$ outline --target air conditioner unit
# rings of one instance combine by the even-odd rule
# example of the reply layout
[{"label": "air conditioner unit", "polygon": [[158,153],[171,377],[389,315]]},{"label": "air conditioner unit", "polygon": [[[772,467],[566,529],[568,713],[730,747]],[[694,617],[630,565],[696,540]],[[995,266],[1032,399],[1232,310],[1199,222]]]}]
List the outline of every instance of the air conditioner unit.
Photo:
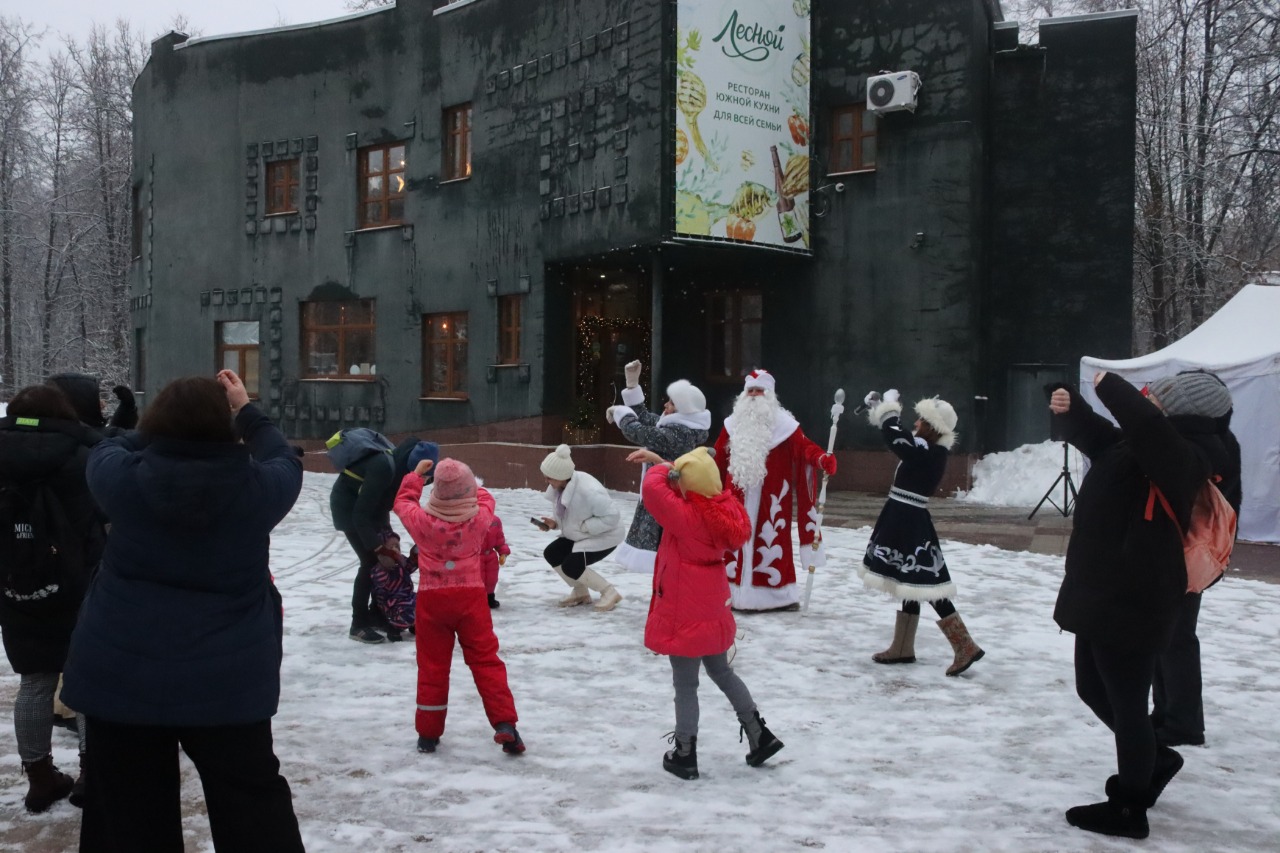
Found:
[{"label": "air conditioner unit", "polygon": [[913,71],[901,71],[881,74],[869,77],[867,81],[867,109],[876,113],[885,113],[905,110],[913,113],[917,105],[917,94],[921,85],[920,77]]}]

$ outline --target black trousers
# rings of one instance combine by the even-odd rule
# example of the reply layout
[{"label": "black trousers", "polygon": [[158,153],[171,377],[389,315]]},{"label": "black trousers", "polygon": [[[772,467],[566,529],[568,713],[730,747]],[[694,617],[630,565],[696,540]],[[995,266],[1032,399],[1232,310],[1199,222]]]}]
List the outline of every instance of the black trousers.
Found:
[{"label": "black trousers", "polygon": [[350,532],[343,531],[357,557],[358,563],[356,575],[353,584],[352,611],[352,629],[372,627],[375,620],[371,611],[373,586],[370,572],[377,559],[376,554],[362,544],[358,536]]},{"label": "black trousers", "polygon": [[[956,612],[956,609],[949,599],[940,599],[929,602],[940,619],[944,619],[948,616]],[[904,600],[901,608],[904,613],[919,615],[921,610],[919,601],[909,600]]]},{"label": "black trousers", "polygon": [[614,551],[613,547],[601,551],[581,552],[573,552],[574,541],[562,536],[552,541],[544,550],[544,558],[550,566],[555,567],[559,566],[567,576],[574,580],[579,579],[587,567],[603,559]]},{"label": "black trousers", "polygon": [[1123,787],[1132,792],[1146,792],[1150,786],[1156,755],[1156,738],[1148,712],[1148,703],[1157,654],[1153,653],[1139,653],[1087,640],[1077,636],[1075,648],[1075,669],[1077,694],[1113,733],[1120,781]]},{"label": "black trousers", "polygon": [[1200,646],[1197,634],[1198,617],[1202,596],[1196,593],[1188,593],[1181,602],[1170,646],[1158,659],[1153,682],[1153,723],[1158,728],[1179,740],[1194,739],[1204,736],[1204,725]]},{"label": "black trousers", "polygon": [[87,717],[87,739],[93,746],[85,755],[86,796],[79,850],[84,853],[180,853],[184,850],[180,796],[179,745],[195,765],[201,777],[215,852],[221,853],[302,853],[304,849],[287,781],[279,774],[279,763],[274,753],[270,720],[244,725],[189,728],[123,725]]}]

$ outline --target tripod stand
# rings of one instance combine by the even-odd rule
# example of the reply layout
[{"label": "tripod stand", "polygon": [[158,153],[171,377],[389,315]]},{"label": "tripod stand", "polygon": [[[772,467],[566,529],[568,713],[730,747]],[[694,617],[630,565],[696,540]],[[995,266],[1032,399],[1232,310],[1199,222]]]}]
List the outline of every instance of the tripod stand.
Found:
[{"label": "tripod stand", "polygon": [[[1064,440],[1063,445],[1063,462],[1061,472],[1029,515],[1028,520],[1034,517],[1044,503],[1048,502],[1058,510],[1064,518],[1070,516],[1076,499],[1076,490],[1069,468],[1069,444]],[[1062,483],[1063,493],[1063,502],[1061,506],[1050,497],[1060,482]]]}]

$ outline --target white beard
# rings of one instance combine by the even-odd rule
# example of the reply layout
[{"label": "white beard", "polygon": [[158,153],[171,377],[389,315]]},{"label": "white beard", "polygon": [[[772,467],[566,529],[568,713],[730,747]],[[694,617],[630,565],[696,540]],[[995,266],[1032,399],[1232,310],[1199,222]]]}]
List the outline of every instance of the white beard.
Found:
[{"label": "white beard", "polygon": [[767,390],[764,395],[756,397],[741,396],[734,405],[733,416],[733,430],[730,441],[728,472],[737,486],[745,490],[763,484],[767,471],[767,458],[771,445],[775,420],[781,408],[773,392]]}]

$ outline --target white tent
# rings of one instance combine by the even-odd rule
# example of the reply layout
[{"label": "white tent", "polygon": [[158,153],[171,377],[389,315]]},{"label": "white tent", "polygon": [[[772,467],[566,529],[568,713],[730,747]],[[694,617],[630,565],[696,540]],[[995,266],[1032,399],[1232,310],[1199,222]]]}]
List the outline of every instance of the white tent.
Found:
[{"label": "white tent", "polygon": [[1215,314],[1183,338],[1161,350],[1132,359],[1112,360],[1084,357],[1080,364],[1080,393],[1099,413],[1108,414],[1093,393],[1093,377],[1100,371],[1116,372],[1138,387],[1183,370],[1201,368],[1212,371],[1224,381],[1232,393],[1234,404],[1232,428],[1241,443],[1244,493],[1239,524],[1240,539],[1264,542],[1280,542],[1280,285],[1247,285]]}]

